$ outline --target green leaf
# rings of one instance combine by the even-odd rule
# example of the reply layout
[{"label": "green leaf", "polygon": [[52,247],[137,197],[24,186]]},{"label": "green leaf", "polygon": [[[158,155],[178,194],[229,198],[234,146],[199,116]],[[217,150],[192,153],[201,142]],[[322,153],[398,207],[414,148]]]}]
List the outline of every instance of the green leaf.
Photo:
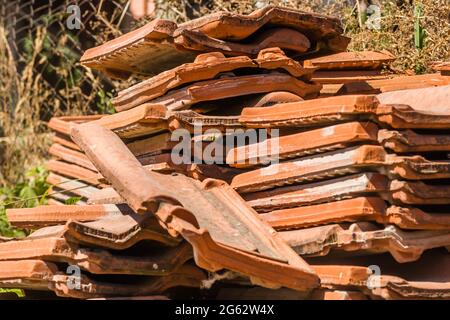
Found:
[{"label": "green leaf", "polygon": [[65,204],[68,205],[74,205],[82,199],[81,197],[72,197],[70,198],[66,200],[65,199]]}]

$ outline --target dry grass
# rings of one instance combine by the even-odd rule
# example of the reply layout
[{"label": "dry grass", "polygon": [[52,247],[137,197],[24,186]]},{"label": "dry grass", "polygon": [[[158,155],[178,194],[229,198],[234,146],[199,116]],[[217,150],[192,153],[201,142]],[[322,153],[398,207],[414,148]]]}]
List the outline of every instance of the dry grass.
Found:
[{"label": "dry grass", "polygon": [[21,74],[18,73],[7,40],[7,35],[4,28],[0,26],[0,105],[1,151],[1,159],[2,169],[0,173],[0,181],[2,185],[15,180],[21,180],[24,169],[37,165],[42,162],[49,144],[49,138],[45,125],[41,120],[42,106],[44,106],[48,95],[47,91],[42,85],[40,77],[33,72],[34,65],[38,63],[37,58],[42,47],[43,31],[39,31],[34,43],[35,53]]}]

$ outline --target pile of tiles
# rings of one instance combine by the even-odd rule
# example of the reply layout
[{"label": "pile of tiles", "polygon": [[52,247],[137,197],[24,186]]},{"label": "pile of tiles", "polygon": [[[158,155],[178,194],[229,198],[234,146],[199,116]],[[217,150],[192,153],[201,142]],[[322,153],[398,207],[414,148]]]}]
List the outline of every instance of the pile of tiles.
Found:
[{"label": "pile of tiles", "polygon": [[[48,125],[56,133],[50,154],[48,182],[53,186],[48,205],[27,209],[8,209],[7,216],[14,226],[35,230],[24,240],[0,238],[0,286],[54,292],[57,296],[83,299],[125,297],[156,299],[169,298],[289,299],[450,299],[450,260],[446,248],[450,248],[450,184],[450,163],[446,157],[450,149],[450,78],[444,73],[410,77],[384,74],[383,70],[394,57],[388,52],[345,52],[349,39],[343,36],[338,19],[277,7],[267,7],[245,16],[221,12],[179,25],[158,19],[135,31],[87,51],[81,63],[115,77],[125,78],[132,74],[147,78],[118,94],[113,102],[118,114],[53,118]],[[249,128],[260,134],[259,140],[228,148],[221,137],[241,139]],[[189,161],[174,161],[181,132],[187,133]],[[218,164],[200,160],[198,151],[213,150]],[[76,205],[64,204],[78,196]],[[73,276],[80,267],[81,277]]]}]

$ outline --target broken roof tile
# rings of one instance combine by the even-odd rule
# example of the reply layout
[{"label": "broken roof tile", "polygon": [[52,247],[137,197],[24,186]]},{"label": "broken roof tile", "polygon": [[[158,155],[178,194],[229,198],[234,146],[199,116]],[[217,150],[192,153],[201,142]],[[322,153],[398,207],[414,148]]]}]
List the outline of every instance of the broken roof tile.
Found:
[{"label": "broken roof tile", "polygon": [[402,263],[414,261],[419,259],[424,251],[435,248],[448,246],[450,242],[450,231],[403,231],[395,226],[391,225],[381,228],[374,224],[362,222],[358,222],[346,227],[336,224],[300,230],[285,231],[281,233],[281,237],[289,244],[301,255],[324,256],[332,252],[353,252],[357,251],[358,255],[362,253],[366,254],[390,252],[397,262]]},{"label": "broken roof tile", "polygon": [[375,51],[364,51],[360,52],[344,52],[322,56],[304,61],[304,67],[315,67],[321,70],[330,70],[353,69],[379,69],[385,64],[395,60],[395,56],[387,51],[383,51],[379,52]]},{"label": "broken roof tile", "polygon": [[416,208],[413,209],[393,206],[388,208],[386,204],[381,198],[375,197],[361,197],[357,198],[327,203],[273,211],[269,213],[259,215],[273,227],[278,230],[296,229],[333,223],[364,221],[374,221],[383,224],[394,224],[404,229],[427,230],[450,230],[450,214],[446,213],[428,213]]},{"label": "broken roof tile", "polygon": [[[194,180],[181,176],[163,176],[145,170],[116,135],[106,129],[94,124],[77,126],[72,132],[72,137],[110,182],[118,192],[136,212],[153,212],[164,225],[173,233],[179,233],[193,246],[197,264],[208,270],[227,269],[247,275],[259,284],[272,287],[288,287],[303,290],[317,286],[315,275],[309,271],[308,265],[269,228],[259,218],[231,188],[222,182],[210,180],[202,184]],[[104,147],[109,150],[111,157],[105,158],[100,156]],[[130,178],[135,183],[127,186],[122,183]],[[183,192],[179,193],[172,189],[174,185]],[[288,274],[280,273],[281,270],[289,270]]]}]

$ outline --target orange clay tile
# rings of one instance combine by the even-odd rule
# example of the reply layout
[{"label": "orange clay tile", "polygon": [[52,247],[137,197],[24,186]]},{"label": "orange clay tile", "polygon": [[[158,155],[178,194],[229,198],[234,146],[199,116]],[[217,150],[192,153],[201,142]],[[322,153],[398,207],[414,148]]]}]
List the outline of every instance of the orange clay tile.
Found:
[{"label": "orange clay tile", "polygon": [[52,263],[36,260],[23,260],[19,261],[0,261],[0,283],[3,288],[24,288],[34,290],[42,290],[46,291],[49,290],[49,285],[57,271],[57,267]]},{"label": "orange clay tile", "polygon": [[13,226],[27,227],[31,227],[53,225],[60,224],[72,219],[82,221],[92,221],[102,217],[129,214],[133,212],[130,209],[123,206],[119,208],[115,205],[103,205],[81,206],[76,206],[69,205],[65,206],[41,206],[33,208],[7,209],[6,213],[9,221]]},{"label": "orange clay tile", "polygon": [[423,205],[438,204],[450,204],[450,187],[444,184],[438,185],[430,185],[420,181],[407,181],[391,180],[387,177],[378,173],[364,173],[318,182],[292,186],[280,187],[275,189],[258,192],[244,194],[243,196],[249,205],[259,212],[266,212],[279,209],[303,206],[363,196],[376,195],[391,203],[398,204]]},{"label": "orange clay tile", "polygon": [[71,178],[80,180],[94,186],[102,186],[102,176],[97,172],[91,171],[93,170],[86,169],[77,165],[64,162],[56,160],[49,160],[46,164],[46,168],[50,171],[55,173],[59,175],[65,176]]},{"label": "orange clay tile", "polygon": [[[385,275],[376,276],[371,279],[372,271],[368,267],[336,265],[328,265],[326,266],[313,266],[314,270],[318,273],[321,280],[321,287],[335,289],[336,288],[349,287],[358,288],[362,291],[372,296],[385,299],[450,299],[450,282],[408,281],[398,277]],[[368,284],[373,286],[369,287]]]},{"label": "orange clay tile", "polygon": [[192,249],[189,244],[184,243],[177,247],[167,249],[161,252],[156,247],[155,252],[148,251],[145,255],[116,255],[104,250],[96,248],[95,249],[81,248],[75,244],[69,243],[63,238],[58,238],[46,237],[48,238],[30,239],[26,239],[18,241],[12,241],[0,244],[0,261],[23,260],[43,260],[57,263],[62,262],[81,267],[84,270],[94,274],[121,274],[154,276],[156,275],[163,276],[174,272],[186,262],[192,258]]},{"label": "orange clay tile", "polygon": [[228,152],[227,159],[227,164],[236,167],[246,167],[260,164],[269,159],[276,159],[281,160],[321,153],[338,149],[342,149],[358,143],[376,143],[378,128],[375,124],[368,122],[364,123],[354,122],[349,123],[341,124],[295,134],[268,139],[262,142],[232,149]]},{"label": "orange clay tile", "polygon": [[[168,246],[175,246],[179,244],[182,239],[171,236],[162,228],[157,220],[152,217],[142,217],[136,216],[124,215],[122,216],[106,217],[90,222],[68,221],[65,226],[58,226],[60,230],[56,230],[58,236],[63,236],[69,241],[75,243],[79,243],[84,245],[116,250],[123,250],[129,248],[142,241],[153,241]],[[50,229],[46,233],[56,232]]]},{"label": "orange clay tile", "polygon": [[450,72],[450,61],[444,62],[437,62],[439,61],[430,63],[431,68],[436,71],[446,72]]},{"label": "orange clay tile", "polygon": [[54,276],[50,284],[50,289],[55,292],[58,296],[63,297],[82,299],[86,299],[99,298],[113,296],[140,296],[147,295],[162,294],[169,289],[177,287],[185,287],[200,288],[202,281],[206,280],[206,275],[202,270],[194,266],[187,264],[178,269],[174,272],[165,276],[143,277],[138,281],[128,283],[124,282],[120,283],[116,282],[106,282],[91,279],[84,275],[81,276],[81,284],[80,289],[73,289],[68,285],[71,279],[70,276],[61,273]]},{"label": "orange clay tile", "polygon": [[450,151],[450,135],[438,133],[434,134],[419,134],[411,130],[396,131],[383,129],[378,132],[378,140],[381,145],[388,149],[390,149],[397,153],[425,152],[440,151]]},{"label": "orange clay tile", "polygon": [[[163,176],[145,170],[115,134],[100,126],[92,124],[75,127],[72,132],[72,138],[82,148],[103,174],[112,184],[114,188],[137,213],[153,212],[171,234],[180,234],[193,246],[196,264],[203,268],[212,271],[227,269],[246,275],[255,283],[273,288],[286,287],[302,290],[306,290],[318,285],[316,276],[309,271],[308,265],[270,228],[264,223],[226,183],[208,179],[203,184],[183,176]],[[105,149],[109,150],[110,157],[101,157]],[[123,183],[130,180],[135,182],[132,184]],[[176,191],[172,186],[177,186]]]},{"label": "orange clay tile", "polygon": [[396,128],[427,128],[444,129],[449,127],[450,123],[450,114],[442,112],[432,113],[426,112],[422,110],[416,110],[406,105],[381,105],[375,96],[369,95],[352,95],[348,96],[343,96],[323,98],[291,103],[279,104],[271,107],[259,108],[244,108],[239,119],[243,126],[255,128],[269,128],[291,126],[304,126],[323,125],[335,123],[339,121],[344,121],[370,119],[383,125],[387,125]]},{"label": "orange clay tile", "polygon": [[446,213],[429,213],[416,209],[397,207],[387,207],[385,202],[381,198],[375,197],[362,197],[357,198],[328,203],[274,211],[260,215],[268,224],[278,230],[283,230],[304,228],[332,223],[363,221],[372,221],[383,224],[394,224],[404,229],[427,230],[450,230],[450,214]]},{"label": "orange clay tile", "polygon": [[115,188],[107,187],[109,188],[105,188],[101,189],[88,198],[88,199],[87,203],[91,205],[96,204],[120,204],[125,202],[125,200],[113,189]]},{"label": "orange clay tile", "polygon": [[219,40],[208,36],[200,32],[188,30],[179,30],[177,36],[174,40],[175,45],[191,51],[204,52],[218,51],[230,56],[236,56],[245,55],[254,57],[262,50],[266,48],[278,47],[292,54],[303,54],[311,48],[311,42],[304,34],[296,30],[289,28],[276,28],[261,30],[244,42],[236,42],[224,40]]},{"label": "orange clay tile", "polygon": [[[47,200],[47,205],[58,205],[62,206],[66,204],[65,203],[53,198],[51,198]],[[78,202],[77,203],[78,205]]]},{"label": "orange clay tile", "polygon": [[53,136],[53,143],[59,144],[73,150],[80,151],[79,147],[70,139],[70,136],[69,136],[55,132],[55,134]]},{"label": "orange clay tile", "polygon": [[252,68],[257,72],[260,67],[261,71],[273,69],[283,69],[295,77],[304,77],[308,79],[314,69],[305,69],[297,62],[287,57],[281,49],[277,48],[269,48],[259,52],[257,59],[251,59],[247,56],[231,57],[227,58],[220,52],[207,53],[197,56],[193,63],[184,64],[173,69],[163,72],[156,76],[148,79],[119,92],[117,97],[113,101],[115,108],[119,111],[127,110],[161,96],[170,90],[181,86],[185,84],[212,79],[221,73],[235,70],[241,68]]},{"label": "orange clay tile", "polygon": [[381,228],[371,223],[359,222],[347,227],[336,224],[299,230],[285,231],[280,233],[284,240],[294,248],[300,255],[319,256],[324,256],[332,252],[354,252],[359,255],[362,254],[368,254],[390,252],[397,262],[402,263],[414,261],[418,260],[424,251],[430,249],[448,246],[450,243],[450,231],[403,231],[397,227],[392,225]]},{"label": "orange clay tile", "polygon": [[[157,73],[171,68],[181,63],[194,61],[195,56],[194,52],[189,52],[185,49],[203,52],[220,51],[228,55],[239,55],[243,53],[255,55],[265,46],[257,42],[263,42],[268,48],[276,45],[286,46],[292,49],[292,35],[296,36],[297,50],[305,51],[307,45],[311,40],[315,43],[320,43],[319,47],[323,47],[333,51],[345,51],[350,39],[342,36],[342,28],[338,19],[291,9],[269,6],[246,16],[225,12],[219,12],[178,25],[166,20],[156,19],[144,26],[127,34],[94,48],[87,50],[81,59],[81,63],[88,67],[100,70],[113,77],[126,78],[132,73]],[[290,28],[289,32],[290,38],[286,38],[286,34],[275,35],[265,32],[267,27]],[[239,44],[244,38],[246,43],[253,43],[253,46]],[[302,32],[308,33],[308,39],[304,38]]]},{"label": "orange clay tile", "polygon": [[69,149],[59,144],[53,144],[49,150],[49,154],[58,159],[66,161],[66,162],[75,164],[88,169],[92,171],[97,171],[95,167],[89,159],[81,152]]},{"label": "orange clay tile", "polygon": [[104,115],[91,115],[87,116],[70,116],[54,117],[49,121],[48,126],[52,130],[65,135],[70,135],[71,126],[75,124],[78,124],[95,120],[99,119]]},{"label": "orange clay tile", "polygon": [[386,92],[378,95],[377,97],[381,104],[393,104],[391,105],[400,104],[408,105],[414,110],[425,113],[441,115],[450,115],[450,77],[449,80],[448,85],[424,88]]},{"label": "orange clay tile", "polygon": [[57,201],[58,202],[54,204],[56,205],[67,204],[73,205],[71,204],[82,206],[86,205],[86,202],[82,200],[77,199],[77,195],[71,192],[66,191],[66,190],[55,187],[52,187],[51,193],[47,195],[52,199]]},{"label": "orange clay tile", "polygon": [[199,268],[189,265],[185,265],[174,272],[166,276],[144,277],[137,283],[125,283],[103,282],[91,279],[84,275],[81,275],[81,279],[80,288],[74,288],[68,285],[72,283],[71,276],[67,275],[63,272],[58,270],[55,264],[46,262],[39,260],[22,260],[20,261],[6,261],[0,262],[0,284],[4,288],[22,288],[45,291],[50,290],[55,292],[57,296],[84,299],[118,295],[130,296],[135,295],[160,294],[169,289],[175,287],[200,287],[201,281],[205,280],[205,275]]},{"label": "orange clay tile", "polygon": [[341,34],[343,31],[340,21],[336,18],[297,10],[288,8],[272,6],[267,6],[257,10],[248,15],[241,15],[229,12],[218,12],[193,20],[180,24],[180,28],[203,32],[209,36],[217,39],[232,40],[243,40],[257,31],[262,27],[274,26],[289,27],[301,31],[307,31],[311,34],[311,38],[315,40],[325,36],[331,36]]},{"label": "orange clay tile", "polygon": [[99,189],[76,180],[68,179],[64,177],[51,172],[50,172],[46,180],[47,183],[53,186],[56,186],[61,189],[71,193],[75,194],[84,198],[88,198],[96,193],[101,189]]},{"label": "orange clay tile", "polygon": [[380,69],[383,65],[395,60],[395,56],[387,51],[383,51],[379,52],[375,51],[364,51],[360,52],[343,52],[324,56],[304,61],[304,67],[315,67],[321,70],[331,70],[354,69]]},{"label": "orange clay tile", "polygon": [[[311,79],[313,81],[319,83],[323,85],[332,84],[341,84],[353,82],[358,82],[372,80],[376,80],[389,79],[394,77],[388,74],[383,74],[378,70],[346,70],[340,71],[330,70],[328,71],[315,71]],[[323,91],[320,92],[324,93]]]},{"label": "orange clay tile", "polygon": [[188,109],[192,105],[200,102],[211,101],[247,95],[277,91],[287,91],[295,94],[303,98],[313,98],[317,96],[321,89],[321,85],[314,83],[307,83],[297,79],[287,74],[272,72],[274,73],[255,75],[233,76],[199,82],[187,86],[183,88],[170,91],[165,95],[149,101],[151,103],[163,105],[172,111]]},{"label": "orange clay tile", "polygon": [[177,142],[170,142],[171,134],[169,133],[162,133],[154,136],[134,141],[127,144],[127,146],[132,153],[136,156],[139,156],[147,154],[151,154],[160,153],[171,149]]},{"label": "orange clay tile", "polygon": [[254,192],[291,184],[302,183],[327,179],[364,171],[376,171],[387,175],[391,178],[402,178],[411,180],[434,179],[445,179],[450,177],[450,163],[445,161],[429,161],[419,156],[403,157],[387,154],[381,146],[364,145],[340,150],[274,164],[237,175],[232,179],[231,186],[240,193]]},{"label": "orange clay tile", "polygon": [[336,95],[353,94],[373,94],[412,89],[417,89],[442,86],[446,86],[450,84],[450,78],[439,74],[423,74],[425,75],[405,76],[399,76],[391,79],[379,80],[370,80],[359,82],[344,83],[341,87],[337,89]]},{"label": "orange clay tile", "polygon": [[313,300],[327,300],[325,301],[332,300],[334,301],[339,300],[369,300],[369,297],[364,294],[364,293],[356,291],[334,290],[315,290],[308,299]]},{"label": "orange clay tile", "polygon": [[104,117],[94,122],[113,131],[121,138],[134,138],[163,132],[169,130],[174,130],[182,128],[190,131],[194,131],[194,124],[202,124],[202,130],[205,131],[212,128],[224,131],[228,129],[242,128],[237,116],[205,116],[189,110],[181,111],[168,111],[164,106],[151,104],[144,104],[135,108],[122,112]]},{"label": "orange clay tile", "polygon": [[248,127],[261,127],[259,128],[269,127],[303,125],[313,124],[323,122],[329,123],[338,121],[354,119],[356,115],[360,116],[367,112],[375,111],[379,103],[375,96],[368,96],[354,95],[352,96],[343,96],[317,99],[291,103],[285,103],[263,108],[244,108],[241,114],[239,121],[244,125]]},{"label": "orange clay tile", "polygon": [[357,197],[361,195],[378,194],[383,195],[389,190],[389,179],[381,174],[375,173],[364,173],[320,182],[299,185],[282,187],[270,190],[245,194],[243,196],[249,205],[259,212],[267,212],[279,209],[310,205]]}]

